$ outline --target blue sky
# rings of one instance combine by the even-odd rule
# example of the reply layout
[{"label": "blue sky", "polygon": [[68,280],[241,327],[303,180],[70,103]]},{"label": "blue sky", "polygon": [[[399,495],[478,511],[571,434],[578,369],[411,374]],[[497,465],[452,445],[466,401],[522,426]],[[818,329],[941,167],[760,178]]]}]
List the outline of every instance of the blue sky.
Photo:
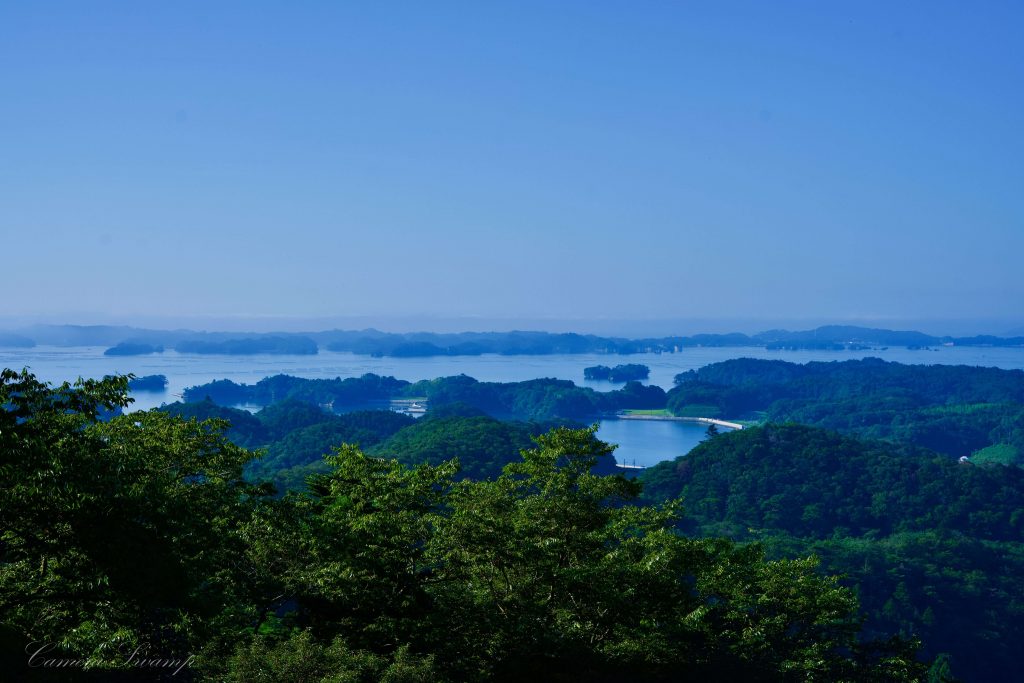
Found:
[{"label": "blue sky", "polygon": [[0,234],[7,288],[0,315],[131,320],[196,316],[415,316],[553,319],[955,320],[1024,318],[1024,191],[1024,6],[1017,3],[869,2],[249,3],[5,3],[0,8]]}]

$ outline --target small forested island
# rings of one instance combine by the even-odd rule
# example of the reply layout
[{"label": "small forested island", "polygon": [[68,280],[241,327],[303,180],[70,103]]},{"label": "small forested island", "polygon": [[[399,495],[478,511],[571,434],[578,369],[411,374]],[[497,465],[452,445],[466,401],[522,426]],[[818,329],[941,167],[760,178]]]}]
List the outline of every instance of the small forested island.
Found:
[{"label": "small forested island", "polygon": [[167,377],[162,374],[157,374],[131,378],[128,383],[128,389],[132,391],[162,391],[167,387],[168,381]]},{"label": "small forested island", "polygon": [[157,345],[141,342],[134,342],[126,341],[109,348],[104,351],[104,356],[125,356],[144,355],[158,353],[162,353],[165,348],[161,345]]},{"label": "small forested island", "polygon": [[[0,375],[0,452],[8,455],[0,485],[0,655],[6,674],[18,680],[34,672],[26,657],[26,643],[54,643],[50,656],[88,660],[95,680],[116,679],[129,668],[123,648],[150,648],[196,681],[308,680],[394,681],[713,681],[922,681],[948,670],[948,657],[931,659],[912,638],[864,630],[856,592],[823,573],[814,557],[768,559],[759,545],[681,533],[688,523],[677,500],[644,502],[641,482],[593,471],[612,451],[588,429],[556,428],[533,437],[531,446],[489,479],[459,478],[459,459],[412,466],[344,444],[329,450],[323,471],[308,476],[306,490],[278,497],[271,485],[243,479],[243,469],[261,455],[229,441],[225,419],[196,420],[158,410],[98,418],[128,404],[126,377],[51,387],[26,372],[3,371]],[[412,424],[399,415],[354,417],[343,428],[386,437],[416,452],[416,442],[473,453],[446,438],[447,427],[397,439]],[[295,432],[317,426],[321,418],[300,402],[287,404],[241,428]],[[483,448],[501,451],[519,441],[500,438]],[[671,497],[680,487],[670,473],[662,492]],[[729,434],[714,437],[708,446],[741,442]],[[459,410],[437,419],[481,417]],[[983,510],[1002,514],[996,497]]]},{"label": "small forested island", "polygon": [[314,340],[303,336],[257,336],[249,338],[231,339],[221,341],[193,340],[179,341],[175,346],[175,350],[181,353],[236,355],[275,354],[314,355],[318,353],[318,345]]},{"label": "small forested island", "polygon": [[584,378],[588,380],[607,380],[613,382],[621,382],[634,381],[648,378],[650,373],[649,367],[642,364],[622,364],[612,367],[601,365],[584,368]]}]

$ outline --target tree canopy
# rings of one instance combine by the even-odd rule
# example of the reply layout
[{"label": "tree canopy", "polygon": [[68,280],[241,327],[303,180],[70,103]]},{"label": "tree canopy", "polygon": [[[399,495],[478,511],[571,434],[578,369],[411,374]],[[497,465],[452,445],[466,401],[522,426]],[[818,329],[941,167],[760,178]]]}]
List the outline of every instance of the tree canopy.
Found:
[{"label": "tree canopy", "polygon": [[52,642],[80,668],[102,675],[128,669],[135,678],[155,674],[127,663],[124,648],[137,647],[183,664],[197,680],[262,681],[425,680],[665,681],[691,677],[718,681],[921,681],[926,673],[910,640],[862,640],[855,594],[816,571],[814,559],[766,560],[756,544],[740,547],[721,539],[686,538],[675,531],[680,511],[676,504],[637,506],[640,483],[592,473],[596,460],[611,451],[588,429],[558,428],[542,435],[494,480],[456,480],[457,463],[409,465],[366,455],[356,446],[342,445],[326,458],[327,471],[312,476],[308,490],[276,499],[242,479],[242,465],[254,455],[225,438],[226,423],[216,418],[200,422],[156,410],[101,419],[105,412],[128,404],[124,377],[49,387],[28,374],[4,371],[0,378],[0,613],[5,671],[24,670],[26,642]]}]

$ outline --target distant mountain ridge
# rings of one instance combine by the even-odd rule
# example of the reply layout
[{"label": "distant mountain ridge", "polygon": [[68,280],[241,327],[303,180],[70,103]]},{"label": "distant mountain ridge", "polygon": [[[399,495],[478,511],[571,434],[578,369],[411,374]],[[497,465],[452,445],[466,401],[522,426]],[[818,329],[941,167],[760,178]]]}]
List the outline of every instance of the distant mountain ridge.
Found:
[{"label": "distant mountain ridge", "polygon": [[389,333],[370,328],[362,330],[332,330],[302,333],[271,332],[263,333],[216,332],[186,330],[160,330],[123,326],[35,325],[5,332],[0,330],[0,346],[29,347],[33,344],[63,346],[115,346],[127,342],[163,347],[180,351],[242,355],[256,353],[314,353],[320,349],[378,356],[415,357],[474,355],[493,353],[508,355],[597,353],[626,354],[648,352],[669,352],[688,347],[756,347],[798,349],[863,349],[881,346],[901,346],[916,348],[942,345],[1024,347],[1024,336],[1004,337],[981,335],[969,337],[935,336],[916,331],[903,331],[840,325],[828,325],[805,331],[771,330],[751,335],[740,333],[716,333],[636,339],[591,335],[526,331],[441,333]]}]

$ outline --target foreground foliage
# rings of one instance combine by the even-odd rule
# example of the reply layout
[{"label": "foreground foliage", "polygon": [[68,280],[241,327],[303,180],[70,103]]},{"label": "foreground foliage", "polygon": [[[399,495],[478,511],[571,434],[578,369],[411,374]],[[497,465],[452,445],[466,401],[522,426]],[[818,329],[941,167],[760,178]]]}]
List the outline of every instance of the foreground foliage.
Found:
[{"label": "foreground foliage", "polygon": [[[276,499],[242,480],[242,465],[253,455],[224,438],[225,421],[196,422],[154,411],[100,420],[101,413],[126,404],[124,378],[50,388],[29,375],[4,371],[0,379],[0,604],[5,672],[24,669],[26,641],[52,643],[84,664],[59,673],[104,676],[128,668],[126,649],[139,648],[184,662],[194,680],[269,681],[585,680],[656,681],[693,677],[726,681],[920,681],[925,674],[908,640],[861,642],[854,594],[816,571],[813,559],[766,561],[757,546],[677,535],[678,509],[674,506],[636,507],[639,483],[591,473],[595,461],[610,450],[591,430],[554,429],[493,481],[456,480],[457,462],[409,467],[344,445],[328,458],[329,471],[312,477],[308,491]],[[155,671],[135,667],[131,676],[152,681]]]}]

